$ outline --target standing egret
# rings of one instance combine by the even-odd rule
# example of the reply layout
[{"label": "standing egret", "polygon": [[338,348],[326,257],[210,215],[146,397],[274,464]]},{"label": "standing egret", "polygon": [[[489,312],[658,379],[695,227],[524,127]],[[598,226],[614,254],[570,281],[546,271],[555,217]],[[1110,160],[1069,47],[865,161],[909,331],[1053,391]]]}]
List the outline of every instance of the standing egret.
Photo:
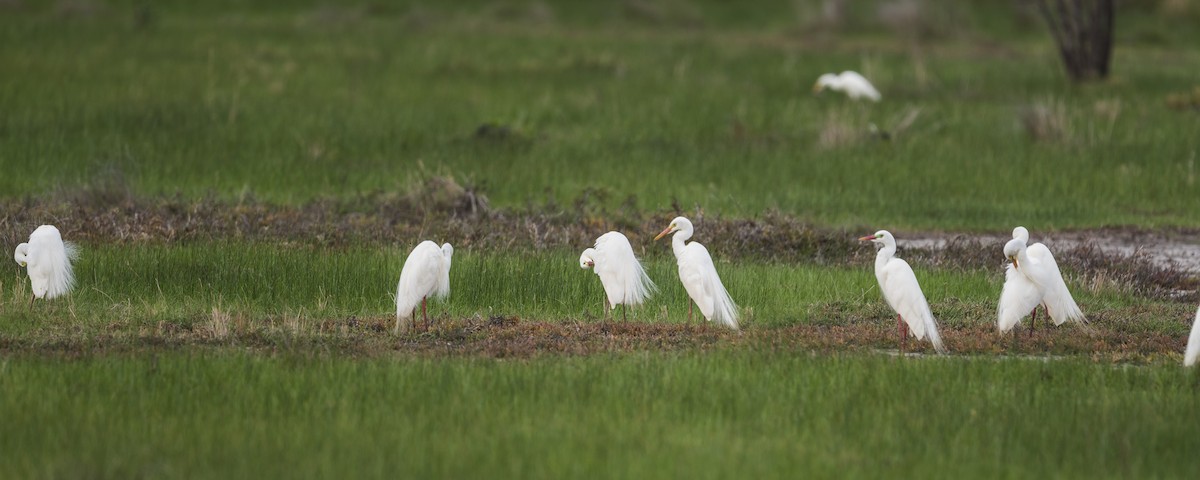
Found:
[{"label": "standing egret", "polygon": [[613,231],[600,236],[596,241],[594,247],[584,250],[580,258],[580,267],[584,269],[592,268],[601,281],[606,294],[605,314],[617,305],[622,305],[623,318],[626,319],[626,311],[629,306],[637,306],[644,302],[654,290],[655,286],[646,273],[635,255],[632,247],[626,236],[618,232]]},{"label": "standing egret", "polygon": [[846,71],[839,74],[828,73],[820,76],[814,85],[813,89],[814,93],[818,93],[827,88],[831,90],[845,93],[850,99],[855,100],[867,99],[876,102],[881,101],[881,95],[871,83],[866,78],[854,71]]},{"label": "standing egret", "polygon": [[[685,217],[676,217],[667,228],[655,237],[655,242],[668,234],[675,233],[672,239],[672,248],[677,260],[680,279],[691,300],[698,306],[702,314],[707,320],[719,323],[735,330],[738,330],[738,308],[729,295],[722,283],[709,253],[703,245],[697,242],[685,243],[694,233],[693,224]],[[692,316],[692,306],[689,301],[689,322]]]},{"label": "standing egret", "polygon": [[67,294],[73,286],[74,279],[71,261],[78,255],[74,244],[64,242],[58,229],[52,225],[41,225],[29,236],[29,242],[19,244],[14,251],[14,259],[18,265],[26,269],[30,279],[33,293],[30,304],[31,309],[35,300],[39,298],[52,299]]},{"label": "standing egret", "polygon": [[1200,309],[1198,309],[1192,328],[1184,355],[1184,366],[1189,367],[1195,365],[1200,355]]},{"label": "standing egret", "polygon": [[1004,255],[1013,262],[1007,267],[1005,284],[998,309],[998,326],[1002,334],[1009,331],[1027,314],[1032,313],[1030,335],[1035,327],[1037,305],[1041,305],[1056,326],[1069,321],[1085,324],[1086,317],[1074,300],[1067,287],[1052,253],[1045,245],[1038,243],[1027,245],[1029,234],[1026,228],[1018,226],[1013,231],[1013,238],[1004,246]]},{"label": "standing egret", "polygon": [[427,329],[429,324],[426,308],[427,297],[442,298],[450,295],[449,273],[453,249],[448,242],[439,247],[433,241],[423,241],[413,249],[405,261],[397,288],[396,304],[397,308],[397,321],[394,333],[399,333],[402,323],[408,328],[418,302],[421,307],[423,319]]},{"label": "standing egret", "polygon": [[[1016,266],[1019,262],[1018,257],[1021,251],[1014,243],[1020,240],[1012,240],[1005,247],[1005,257],[1014,260],[1006,266],[1005,279],[998,307],[998,327],[1001,334],[1005,333],[1013,329],[1028,312],[1032,311],[1035,318],[1037,309],[1043,297],[1042,289],[1027,278],[1023,273],[1019,272]],[[1027,258],[1026,265],[1031,263]],[[1032,322],[1030,332],[1032,336]]]},{"label": "standing egret", "polygon": [[937,324],[913,271],[907,262],[894,256],[896,251],[896,242],[891,233],[885,230],[881,230],[872,235],[861,237],[859,241],[869,241],[882,246],[878,252],[875,264],[875,273],[885,300],[897,314],[897,322],[900,335],[900,349],[903,354],[909,330],[918,340],[928,337],[937,353],[946,353],[937,328]]}]

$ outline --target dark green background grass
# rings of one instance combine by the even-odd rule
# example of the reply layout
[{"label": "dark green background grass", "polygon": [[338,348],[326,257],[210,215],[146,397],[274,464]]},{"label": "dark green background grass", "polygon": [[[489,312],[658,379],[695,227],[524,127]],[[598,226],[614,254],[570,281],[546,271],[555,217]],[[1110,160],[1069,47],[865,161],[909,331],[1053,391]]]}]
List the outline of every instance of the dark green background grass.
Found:
[{"label": "dark green background grass", "polygon": [[[139,8],[118,2],[88,15],[30,6],[1,17],[0,98],[6,112],[0,119],[0,193],[10,198],[96,183],[129,185],[138,194],[261,198],[286,203],[380,191],[403,191],[429,172],[447,174],[481,188],[500,207],[573,199],[586,189],[598,189],[612,205],[634,197],[639,207],[658,211],[673,202],[739,216],[776,208],[832,225],[865,224],[941,229],[1004,229],[1017,222],[1055,228],[1116,224],[1189,225],[1200,219],[1194,175],[1200,115],[1166,108],[1166,95],[1192,90],[1200,59],[1180,25],[1192,17],[1156,15],[1152,8],[1122,10],[1112,79],[1080,88],[1066,84],[1045,31],[1009,7],[954,3],[931,5],[917,41],[888,29],[871,5],[852,10],[841,31],[819,23],[818,4],[776,2],[737,7],[719,2],[524,2],[329,6],[304,2],[221,7],[171,3]],[[820,73],[849,69],[863,71],[884,91],[884,103],[858,106],[835,94],[813,96],[809,88]],[[1039,107],[1047,112],[1053,135],[1041,141],[1028,134],[1021,118]],[[918,110],[912,125],[888,142],[870,136],[870,124],[887,131]],[[476,131],[488,123],[506,128],[504,138],[477,138]]]}]

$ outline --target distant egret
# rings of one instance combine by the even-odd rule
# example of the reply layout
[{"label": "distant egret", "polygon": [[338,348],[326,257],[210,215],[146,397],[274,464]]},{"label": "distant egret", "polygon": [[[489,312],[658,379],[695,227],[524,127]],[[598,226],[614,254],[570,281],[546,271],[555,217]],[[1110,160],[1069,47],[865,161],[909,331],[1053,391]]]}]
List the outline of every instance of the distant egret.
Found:
[{"label": "distant egret", "polygon": [[859,100],[866,99],[876,102],[881,101],[881,95],[871,83],[866,78],[854,71],[846,71],[839,74],[828,73],[820,76],[814,85],[813,89],[814,93],[818,93],[827,88],[831,90],[843,92],[852,100]]},{"label": "distant egret", "polygon": [[1191,331],[1185,352],[1184,359],[1184,366],[1189,367],[1195,365],[1200,355],[1200,309],[1198,309]]},{"label": "distant egret", "polygon": [[423,241],[413,249],[405,261],[397,288],[396,304],[397,308],[397,320],[394,332],[399,333],[403,322],[406,328],[410,325],[416,306],[420,304],[424,321],[427,329],[429,324],[426,308],[427,297],[442,298],[450,295],[449,273],[453,249],[448,242],[439,247],[433,241]]},{"label": "distant egret", "polygon": [[35,298],[52,299],[67,294],[74,285],[74,277],[71,262],[78,255],[74,245],[63,241],[59,231],[54,225],[41,225],[29,236],[29,242],[19,244],[14,251],[14,259],[18,265],[26,269],[30,279],[33,293],[30,304],[31,309]]},{"label": "distant egret", "polygon": [[1086,324],[1086,317],[1074,300],[1067,287],[1052,253],[1046,246],[1040,243],[1026,246],[1029,234],[1026,228],[1018,226],[1013,231],[1013,238],[1004,247],[1004,254],[1011,262],[1006,269],[1006,279],[998,308],[998,327],[1001,333],[1007,332],[1016,326],[1024,316],[1032,312],[1030,334],[1035,330],[1036,306],[1041,305],[1056,326],[1069,321]]},{"label": "distant egret", "polygon": [[[735,330],[738,329],[738,308],[729,295],[722,283],[709,253],[703,245],[697,242],[684,243],[694,234],[693,224],[685,217],[676,217],[667,228],[655,237],[655,242],[668,234],[675,233],[672,239],[672,248],[677,260],[680,279],[691,300],[698,306],[702,314],[707,320],[719,323]],[[692,318],[692,305],[689,301],[688,320]]]},{"label": "distant egret", "polygon": [[882,246],[878,252],[875,264],[875,273],[885,300],[897,314],[897,322],[901,340],[900,345],[901,354],[904,350],[909,330],[918,341],[928,337],[937,353],[946,353],[938,331],[936,321],[911,267],[903,259],[895,258],[896,242],[891,233],[885,230],[881,230],[872,235],[861,237],[859,241],[869,241]]},{"label": "distant egret", "polygon": [[629,306],[637,306],[644,302],[654,290],[655,286],[636,257],[628,238],[621,233],[613,231],[600,236],[596,241],[594,247],[584,250],[580,258],[580,267],[584,269],[592,268],[600,279],[606,294],[605,314],[617,305],[622,305],[623,318],[626,318],[626,311]]}]

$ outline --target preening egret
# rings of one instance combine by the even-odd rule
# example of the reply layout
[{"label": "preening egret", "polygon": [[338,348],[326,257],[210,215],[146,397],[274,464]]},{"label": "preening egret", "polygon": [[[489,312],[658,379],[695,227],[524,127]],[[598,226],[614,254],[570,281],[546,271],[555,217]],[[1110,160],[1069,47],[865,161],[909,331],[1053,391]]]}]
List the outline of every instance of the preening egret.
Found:
[{"label": "preening egret", "polygon": [[1013,262],[1007,266],[1005,285],[1002,292],[998,309],[998,327],[1002,334],[1015,327],[1025,315],[1032,313],[1030,334],[1034,329],[1037,305],[1041,305],[1056,325],[1071,321],[1085,325],[1086,317],[1071,296],[1055,260],[1049,249],[1041,243],[1026,246],[1029,235],[1026,228],[1018,226],[1013,231],[1013,239],[1006,243],[1003,254]]},{"label": "preening egret", "polygon": [[1189,367],[1195,365],[1200,355],[1200,309],[1198,309],[1191,331],[1185,352],[1184,359],[1184,366]]},{"label": "preening egret", "polygon": [[632,247],[626,236],[618,232],[613,231],[600,236],[596,241],[594,247],[584,250],[580,258],[580,267],[584,269],[592,268],[600,279],[606,294],[605,313],[617,305],[623,305],[622,312],[624,317],[629,306],[637,306],[644,302],[654,290],[655,286],[646,273],[635,255]]},{"label": "preening egret", "polygon": [[946,351],[939,334],[936,321],[911,267],[903,259],[895,258],[896,242],[891,233],[885,230],[881,230],[872,235],[861,237],[859,241],[869,241],[882,246],[878,252],[875,264],[875,273],[885,300],[897,314],[897,322],[901,340],[901,354],[905,349],[906,339],[909,331],[919,340],[928,337],[937,353],[945,353]]},{"label": "preening egret", "polygon": [[396,304],[397,308],[397,320],[394,332],[398,333],[403,323],[406,329],[410,326],[416,306],[420,304],[423,318],[427,329],[429,324],[426,308],[427,297],[442,298],[450,295],[449,273],[453,249],[448,242],[439,247],[433,241],[423,241],[413,249],[405,261],[397,288]]},{"label": "preening egret", "polygon": [[73,286],[74,279],[71,261],[77,257],[77,249],[73,244],[64,242],[58,229],[52,225],[41,225],[30,235],[29,242],[19,244],[14,251],[14,259],[18,265],[26,269],[31,282],[33,294],[30,304],[30,308],[37,298],[51,299],[67,294]]},{"label": "preening egret", "polygon": [[813,89],[814,93],[818,93],[827,88],[831,90],[843,92],[852,100],[866,99],[876,102],[881,101],[881,95],[875,87],[866,78],[854,71],[846,71],[839,74],[828,73],[820,76],[814,85]]},{"label": "preening egret", "polygon": [[[677,260],[680,279],[691,300],[698,306],[702,314],[707,319],[738,330],[738,308],[729,295],[722,283],[709,253],[703,245],[697,242],[684,243],[694,234],[693,224],[685,217],[676,217],[667,228],[655,237],[655,242],[668,234],[675,233],[672,239],[672,248]],[[692,306],[689,302],[689,322],[691,319]]]}]

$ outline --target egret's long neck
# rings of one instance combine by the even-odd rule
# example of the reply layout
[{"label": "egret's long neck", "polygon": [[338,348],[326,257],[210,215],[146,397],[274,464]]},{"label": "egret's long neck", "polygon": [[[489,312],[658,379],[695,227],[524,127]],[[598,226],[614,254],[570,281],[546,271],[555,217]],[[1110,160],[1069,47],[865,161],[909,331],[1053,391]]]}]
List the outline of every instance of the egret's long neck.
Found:
[{"label": "egret's long neck", "polygon": [[896,245],[892,243],[890,244],[886,244],[878,251],[876,261],[876,270],[878,271],[886,266],[887,263],[894,257],[896,250]]},{"label": "egret's long neck", "polygon": [[673,251],[677,259],[682,255],[685,247],[685,241],[691,238],[694,233],[690,230],[681,230],[672,236],[672,245]]},{"label": "egret's long neck", "polygon": [[1029,257],[1027,253],[1027,248],[1022,247],[1024,248],[1020,248],[1017,254],[1017,260],[1019,264],[1018,271],[1023,274],[1032,281],[1034,281],[1034,277],[1028,274],[1028,272],[1024,271],[1028,266],[1032,264]]}]

